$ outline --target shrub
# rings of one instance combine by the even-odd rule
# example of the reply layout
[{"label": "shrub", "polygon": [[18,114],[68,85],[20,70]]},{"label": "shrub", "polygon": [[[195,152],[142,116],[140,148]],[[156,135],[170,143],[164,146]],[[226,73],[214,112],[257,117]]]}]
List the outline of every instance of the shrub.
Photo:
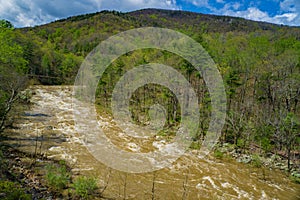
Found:
[{"label": "shrub", "polygon": [[193,141],[190,146],[190,149],[197,150],[199,150],[201,147],[201,143],[198,141]]},{"label": "shrub", "polygon": [[224,153],[217,149],[214,151],[214,156],[219,159],[222,159],[224,155]]},{"label": "shrub", "polygon": [[290,180],[291,180],[296,183],[299,184],[300,184],[300,172],[298,171],[299,172],[295,171],[291,173],[290,176]]},{"label": "shrub", "polygon": [[2,150],[0,148],[0,170],[3,170],[7,168],[7,164],[5,158],[4,158]]},{"label": "shrub", "polygon": [[87,199],[90,197],[88,196],[94,194],[98,187],[97,186],[96,180],[93,178],[83,177],[79,177],[74,181],[73,186],[75,190],[76,195],[77,195],[82,198]]},{"label": "shrub", "polygon": [[262,167],[263,164],[261,159],[259,155],[255,154],[252,156],[252,161],[251,162],[253,166],[258,168]]},{"label": "shrub", "polygon": [[24,189],[21,188],[20,185],[17,184],[9,181],[0,181],[0,192],[1,196],[0,198],[4,200],[14,200],[18,199],[23,200],[31,200],[32,198],[30,194],[26,194],[24,190]]},{"label": "shrub", "polygon": [[46,180],[49,186],[53,189],[57,190],[61,190],[67,187],[68,184],[70,179],[70,175],[66,168],[66,166],[64,165],[56,166],[58,165],[48,165],[46,168],[47,172],[46,173]]},{"label": "shrub", "polygon": [[300,177],[295,177],[297,176],[290,175],[290,177],[289,177],[291,181],[293,181],[295,183],[300,184]]},{"label": "shrub", "polygon": [[241,138],[240,137],[237,141],[237,147],[240,148],[244,149],[247,145],[248,145],[246,140]]}]

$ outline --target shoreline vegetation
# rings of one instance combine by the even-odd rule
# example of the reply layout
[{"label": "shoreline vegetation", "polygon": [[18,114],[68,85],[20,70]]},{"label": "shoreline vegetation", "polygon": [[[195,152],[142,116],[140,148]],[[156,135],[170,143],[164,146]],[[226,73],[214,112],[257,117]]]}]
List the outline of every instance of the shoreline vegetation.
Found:
[{"label": "shoreline vegetation", "polygon": [[[187,12],[152,9],[145,9],[127,13],[109,11],[72,17],[36,27],[16,28],[8,21],[1,20],[0,31],[0,143],[3,139],[6,128],[14,128],[14,118],[30,106],[31,90],[24,90],[31,85],[69,85],[73,83],[82,61],[100,42],[122,31],[149,26],[173,29],[189,36],[202,45],[215,62],[223,79],[227,97],[227,117],[220,141],[212,155],[217,159],[232,159],[255,168],[281,169],[295,183],[300,183],[300,39],[300,27],[289,27],[231,17],[206,15]],[[63,161],[48,160],[37,153],[30,155],[1,144],[0,159],[1,170],[0,179],[0,198],[5,199],[21,198],[25,199],[51,197],[77,199],[88,199],[90,195],[101,196],[106,187],[98,185],[92,177],[73,177],[70,167]],[[196,151],[204,138],[209,125],[211,114],[211,101],[208,89],[202,76],[191,64],[179,56],[166,51],[154,49],[141,49],[121,56],[110,65],[99,81],[96,93],[96,103],[103,112],[111,113],[109,107],[114,87],[120,78],[133,67],[155,62],[174,67],[190,82],[197,95],[200,109],[199,134],[193,138],[192,151]],[[139,88],[134,92],[130,101],[130,109],[133,121],[138,125],[145,126],[149,121],[148,112],[152,105],[159,104],[166,108],[166,124],[159,136],[172,138],[181,119],[180,105],[174,94],[167,88],[154,84],[148,84]]]},{"label": "shoreline vegetation", "polygon": [[255,151],[256,150],[246,152],[242,149],[235,149],[233,145],[226,143],[221,146],[217,146],[213,154],[215,158],[220,159],[226,158],[233,159],[238,162],[246,164],[256,168],[265,168],[271,170],[279,170],[287,175],[290,179],[292,181],[298,184],[300,184],[300,170],[297,164],[292,163],[292,166],[290,170],[288,167],[288,160],[285,156],[272,153],[266,154]]},{"label": "shoreline vegetation", "polygon": [[[1,144],[0,159],[1,176],[0,177],[0,197],[4,199],[13,199],[17,198],[26,199],[48,199],[46,198],[58,199],[111,199],[103,195],[108,185],[108,182],[103,185],[99,184],[94,177],[86,176],[80,173],[72,171],[72,167],[66,161],[48,158],[42,153],[27,153],[17,150],[15,147]],[[215,145],[214,151],[208,155],[209,159],[215,159],[221,162],[226,159],[241,163],[251,171],[256,171],[261,180],[267,182],[269,179],[267,175],[267,170],[279,170],[280,173],[284,173],[289,179],[295,183],[300,184],[299,174],[299,170],[296,165],[292,164],[291,170],[288,169],[286,157],[271,153],[265,154],[261,148],[255,146],[249,150],[238,148],[234,144],[224,143]],[[192,145],[188,151],[196,155],[200,146]],[[30,103],[31,96],[35,94],[27,90],[27,97]],[[109,112],[104,110],[99,110],[99,112],[103,112],[105,116],[110,116]],[[160,135],[160,137],[170,137],[167,135]],[[26,107],[29,108],[31,103]],[[2,134],[1,138],[4,139]]]},{"label": "shoreline vegetation", "polygon": [[[64,160],[49,159],[43,154],[30,154],[22,152],[11,146],[1,144],[0,159],[1,174],[0,179],[0,197],[4,199],[14,199],[18,198],[25,199],[96,199],[111,199],[103,195],[108,185],[108,182],[103,185],[98,182],[96,178],[72,171],[72,167]],[[258,177],[263,181],[269,181],[267,170],[279,170],[279,173],[284,173],[289,179],[295,183],[300,184],[299,173],[295,167],[289,172],[287,165],[287,160],[275,154],[269,154],[268,158],[258,154],[242,153],[241,149],[235,149],[232,145],[225,143],[222,147],[218,146],[208,157],[208,159],[215,159],[221,162],[225,159],[241,163],[251,171],[256,172]],[[189,151],[197,155],[197,150],[190,149]],[[241,153],[236,153],[237,150]]]}]

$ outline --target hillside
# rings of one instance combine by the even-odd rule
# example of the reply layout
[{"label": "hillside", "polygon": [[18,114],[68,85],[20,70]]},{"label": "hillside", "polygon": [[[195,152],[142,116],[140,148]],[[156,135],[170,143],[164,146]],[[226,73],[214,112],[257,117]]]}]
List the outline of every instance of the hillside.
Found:
[{"label": "hillside", "polygon": [[[284,142],[290,151],[294,149],[295,134],[291,134],[289,139],[284,136],[283,125],[291,117],[299,117],[299,105],[298,101],[300,84],[299,76],[300,60],[300,27],[281,26],[268,23],[250,21],[245,19],[221,16],[206,15],[188,12],[151,9],[147,9],[127,13],[122,13],[114,11],[104,11],[97,13],[71,17],[41,26],[19,29],[15,29],[16,38],[24,50],[25,57],[28,61],[25,68],[26,73],[43,84],[73,84],[78,69],[85,56],[103,40],[117,33],[134,28],[152,26],[169,28],[186,34],[202,44],[216,63],[223,77],[228,99],[228,121],[223,140],[231,142],[240,147],[249,147],[251,141],[264,140],[259,146],[266,151],[282,150]],[[176,68],[191,82],[195,90],[199,92],[198,96],[200,103],[210,105],[210,99],[202,78],[190,64],[177,56],[167,52],[155,50],[140,50],[120,57],[107,71],[100,81],[98,90],[99,104],[106,105],[110,101],[112,89],[119,78],[133,66],[154,62],[160,62]],[[155,85],[139,91],[138,94],[148,94],[150,99],[154,97],[159,93],[165,93],[165,90],[157,90]],[[180,108],[175,106],[169,111],[168,120],[172,125],[176,124],[176,116],[171,114]],[[144,114],[148,110],[146,105],[154,102],[149,101],[142,107],[138,105],[131,105]],[[207,129],[208,119],[202,122],[202,133]],[[209,110],[202,111],[202,115],[209,119]],[[166,102],[177,102],[173,97]],[[249,131],[254,133],[249,138]],[[161,99],[160,104],[165,100]]]},{"label": "hillside", "polygon": [[[56,85],[73,85],[79,68],[86,56],[102,41],[114,35],[123,31],[141,27],[162,27],[176,30],[189,36],[202,45],[215,62],[223,79],[227,97],[227,118],[215,154],[220,157],[227,153],[236,157],[240,158],[241,162],[250,162],[254,165],[260,166],[264,165],[264,158],[276,158],[282,163],[281,169],[290,172],[294,181],[300,183],[300,102],[300,27],[292,27],[252,21],[234,17],[207,15],[189,12],[153,9],[146,9],[127,13],[108,11],[71,17],[40,26],[17,29],[0,27],[0,118],[0,134],[5,125],[13,127],[13,122],[7,119],[7,113],[14,109],[11,105],[21,97],[23,103],[29,100],[24,94],[17,94],[26,87],[26,77],[31,79],[31,84]],[[116,84],[124,74],[135,66],[156,62],[171,66],[181,73],[189,82],[196,94],[198,102],[200,118],[197,133],[192,139],[191,149],[199,149],[207,133],[212,113],[211,97],[202,75],[186,60],[181,57],[170,52],[153,49],[143,49],[123,54],[111,64],[100,79],[97,89],[96,106],[99,115],[110,116],[112,111],[110,108],[113,90]],[[161,104],[165,109],[166,120],[162,129],[157,135],[167,140],[173,139],[181,121],[181,109],[177,98],[168,88],[155,84],[148,84],[137,89],[130,100],[130,109],[133,121],[138,125],[145,126],[149,124],[150,118],[148,113],[154,104]],[[252,155],[252,161],[243,160],[243,155]]]},{"label": "hillside", "polygon": [[[241,18],[207,15],[181,11],[173,11],[153,9],[146,9],[128,13],[121,13],[114,11],[104,11],[97,13],[71,17],[48,24],[31,28],[20,29],[27,39],[30,38],[29,46],[33,49],[29,49],[35,56],[30,60],[29,67],[29,73],[54,77],[59,79],[61,61],[65,58],[75,62],[71,64],[76,68],[70,77],[70,71],[62,80],[57,80],[58,83],[70,82],[74,76],[79,64],[88,53],[103,40],[119,32],[139,27],[144,27],[149,26],[170,28],[184,33],[200,42],[205,46],[207,42],[204,37],[221,34],[228,35],[238,35],[245,38],[251,35],[265,36],[272,43],[280,39],[280,40],[292,38],[299,41],[300,28],[294,27],[280,26],[267,23],[250,21]],[[48,82],[41,79],[44,84]],[[48,67],[52,70],[44,69]],[[52,79],[49,83],[53,83]]]}]

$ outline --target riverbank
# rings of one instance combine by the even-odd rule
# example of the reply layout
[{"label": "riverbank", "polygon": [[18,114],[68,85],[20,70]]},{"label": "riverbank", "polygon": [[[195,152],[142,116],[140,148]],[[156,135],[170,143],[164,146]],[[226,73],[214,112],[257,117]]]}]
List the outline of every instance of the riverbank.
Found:
[{"label": "riverbank", "polygon": [[[82,142],[82,138],[76,133],[72,116],[72,88],[65,86],[35,86],[33,89],[32,106],[14,122],[13,126],[6,130],[6,138],[5,143],[28,155],[35,155],[35,152],[53,161],[50,165],[54,164],[58,170],[62,168],[61,174],[65,177],[71,177],[67,182],[71,191],[75,190],[74,182],[78,176],[94,177],[97,181],[100,190],[99,195],[104,188],[103,196],[115,199],[157,199],[238,199],[274,199],[291,200],[286,195],[297,197],[300,186],[289,180],[284,173],[278,171],[266,169],[265,172],[267,179],[263,180],[262,172],[251,165],[237,162],[232,159],[218,159],[213,156],[201,158],[196,150],[188,151],[169,167],[150,173],[137,174],[125,173],[109,168],[93,157]],[[139,140],[132,140],[117,128],[111,118],[104,116],[99,116],[99,123],[105,132],[118,147],[126,150],[134,145],[136,151],[141,153],[140,149],[153,147],[152,141],[146,142]],[[163,137],[158,137],[156,143],[162,144],[166,142]],[[73,198],[67,190],[64,199]],[[46,183],[47,176],[36,176],[41,178],[42,182]],[[65,160],[66,166],[62,165],[57,166],[60,160]]]},{"label": "riverbank", "polygon": [[0,158],[1,164],[1,172],[0,177],[1,185],[0,189],[1,191],[0,197],[4,199],[11,199],[15,198],[28,199],[54,199],[62,197],[61,195],[53,191],[47,186],[45,182],[44,175],[41,169],[45,168],[46,165],[57,162],[57,161],[47,159],[47,158],[40,155],[35,155],[33,158],[33,155],[23,152],[9,146],[1,144]]},{"label": "riverbank", "polygon": [[[69,184],[62,190],[57,190],[50,187],[45,178],[47,173],[45,170],[49,165],[55,165],[59,168],[66,164],[64,161],[54,160],[38,154],[34,155],[26,153],[5,145],[1,145],[1,170],[0,189],[3,187],[10,188],[8,183],[12,183],[10,190],[10,194],[3,192],[3,189],[0,193],[0,198],[12,197],[9,195],[22,195],[22,199],[82,199],[75,195],[74,188],[72,185],[73,182],[71,177],[79,176],[80,174],[72,175],[72,168],[67,166],[67,170],[70,175]],[[221,160],[224,159],[233,159],[242,164],[251,166],[251,171],[255,173],[258,172],[257,176],[260,176],[263,181],[270,181],[269,173],[262,174],[266,172],[262,168],[267,168],[270,170],[280,169],[286,172],[286,168],[279,156],[272,156],[269,158],[264,158],[260,157],[258,161],[255,155],[235,153],[232,148],[232,146],[228,144],[224,144],[224,146],[217,149],[214,154],[214,157]],[[96,191],[95,196],[90,195],[88,199],[106,199],[102,198],[100,193]],[[259,170],[255,172],[255,167]]]},{"label": "riverbank", "polygon": [[254,147],[252,151],[244,151],[240,149],[236,149],[233,144],[225,143],[221,146],[217,146],[215,149],[214,156],[218,158],[222,158],[222,157],[226,156],[235,160],[240,163],[249,164],[255,167],[259,168],[264,167],[270,169],[270,170],[275,169],[280,170],[284,173],[294,182],[298,184],[300,184],[300,163],[297,163],[291,162],[291,168],[289,171],[288,167],[288,163],[287,159],[282,156],[271,153],[267,154],[269,156],[264,156],[264,154],[262,153],[258,153],[254,149]]},{"label": "riverbank", "polygon": [[36,155],[26,153],[9,146],[1,144],[0,157],[0,199],[14,200],[15,199],[30,200],[45,199],[49,200],[58,199],[56,200],[71,199],[77,200],[84,199],[92,199],[105,200],[110,198],[105,198],[102,194],[105,189],[98,186],[96,179],[84,176],[79,173],[73,173],[71,168],[66,161],[50,159],[43,155],[39,154],[34,154]]}]

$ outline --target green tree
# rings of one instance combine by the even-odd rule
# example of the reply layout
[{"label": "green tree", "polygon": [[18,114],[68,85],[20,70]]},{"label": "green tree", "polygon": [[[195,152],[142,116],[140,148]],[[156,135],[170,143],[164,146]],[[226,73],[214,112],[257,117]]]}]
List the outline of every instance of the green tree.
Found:
[{"label": "green tree", "polygon": [[60,70],[61,78],[63,83],[72,83],[73,79],[76,75],[81,62],[82,62],[83,58],[81,57],[75,56],[74,54],[70,53],[65,55],[63,60],[60,66],[59,70]]},{"label": "green tree", "polygon": [[23,90],[26,86],[26,76],[24,75],[28,70],[27,66],[28,62],[24,58],[24,52],[22,46],[16,42],[16,37],[15,33],[12,29],[8,28],[1,28],[0,31],[0,92],[0,132],[2,132],[5,127],[5,122],[7,118],[8,114],[11,110],[14,104],[19,98],[19,92]]},{"label": "green tree", "polygon": [[7,28],[12,29],[14,27],[12,23],[6,20],[2,19],[1,21],[0,19],[0,28]]},{"label": "green tree", "polygon": [[297,146],[297,142],[299,142],[299,141],[300,134],[299,136],[300,125],[299,120],[294,113],[288,113],[286,117],[283,120],[281,125],[282,135],[283,133],[284,144],[286,147],[288,162],[288,170],[292,169],[291,168],[291,151]]}]

